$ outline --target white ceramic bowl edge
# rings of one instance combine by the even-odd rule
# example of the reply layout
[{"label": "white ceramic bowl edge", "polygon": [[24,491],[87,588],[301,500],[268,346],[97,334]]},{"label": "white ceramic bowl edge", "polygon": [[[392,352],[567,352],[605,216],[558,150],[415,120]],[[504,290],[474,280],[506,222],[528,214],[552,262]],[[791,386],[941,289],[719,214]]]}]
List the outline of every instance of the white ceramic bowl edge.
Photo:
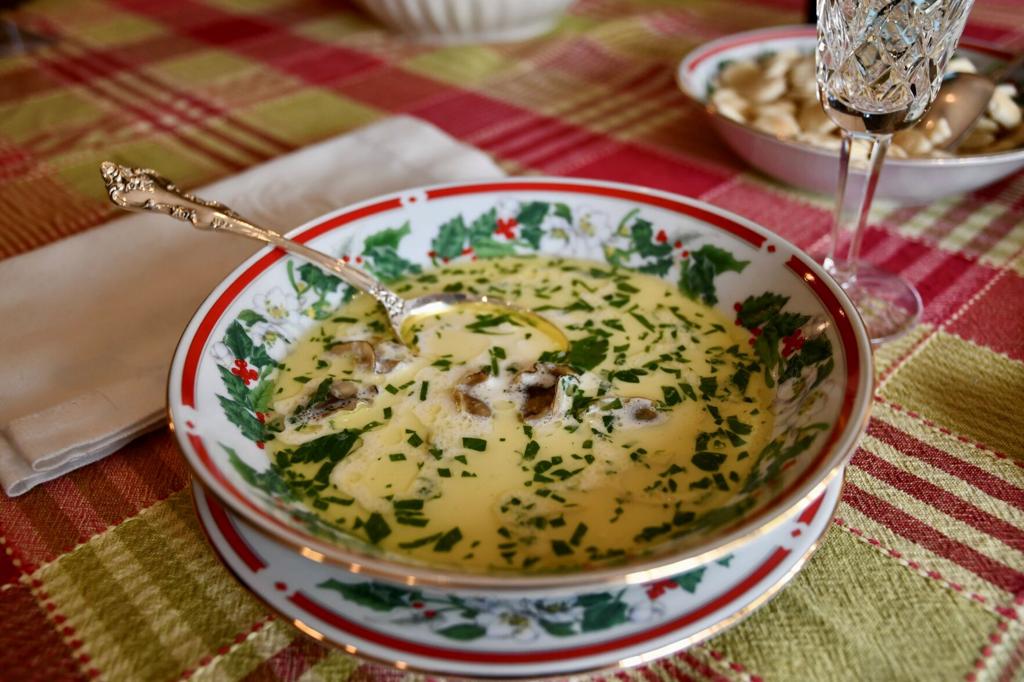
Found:
[{"label": "white ceramic bowl edge", "polygon": [[427,42],[446,43],[493,42],[509,42],[529,39],[550,30],[558,18],[573,0],[359,0],[361,7],[392,29]]}]

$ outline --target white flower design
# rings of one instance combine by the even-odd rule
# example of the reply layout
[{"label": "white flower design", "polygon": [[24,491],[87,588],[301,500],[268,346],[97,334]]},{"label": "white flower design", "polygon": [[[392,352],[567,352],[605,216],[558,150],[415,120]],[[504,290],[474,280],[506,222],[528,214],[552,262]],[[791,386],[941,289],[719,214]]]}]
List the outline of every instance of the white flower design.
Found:
[{"label": "white flower design", "polygon": [[223,365],[230,365],[235,359],[233,354],[224,342],[215,342],[210,349],[211,354],[217,363]]},{"label": "white flower design", "polygon": [[628,619],[632,622],[647,622],[653,619],[655,615],[655,611],[654,607],[650,601],[639,602],[629,607],[627,614]]},{"label": "white flower design", "polygon": [[286,293],[279,287],[274,287],[264,294],[257,296],[254,302],[259,309],[266,315],[268,319],[280,324],[288,321],[291,316],[299,311],[299,302],[297,296],[291,293]]},{"label": "white flower design", "polygon": [[274,287],[264,294],[254,297],[254,304],[258,311],[266,318],[267,322],[287,335],[297,336],[298,317],[301,309],[299,298],[293,293],[289,293],[278,287]]},{"label": "white flower design", "polygon": [[587,206],[582,206],[576,208],[577,222],[577,228],[582,232],[591,236],[597,236],[610,235],[611,231],[610,223],[607,213],[599,211]]},{"label": "white flower design", "polygon": [[521,207],[520,201],[513,199],[504,199],[497,202],[495,206],[496,216],[497,220],[507,220],[515,218],[519,215]]},{"label": "white flower design", "polygon": [[585,206],[576,208],[576,225],[571,225],[562,217],[554,215],[547,216],[542,224],[544,232],[541,242],[541,250],[561,252],[571,257],[603,261],[605,245],[616,241],[617,237],[611,233],[609,220],[606,213]]},{"label": "white flower design", "polygon": [[268,354],[277,361],[283,360],[287,353],[289,338],[282,328],[268,322],[256,322],[249,329],[249,336],[255,344],[264,346]]}]

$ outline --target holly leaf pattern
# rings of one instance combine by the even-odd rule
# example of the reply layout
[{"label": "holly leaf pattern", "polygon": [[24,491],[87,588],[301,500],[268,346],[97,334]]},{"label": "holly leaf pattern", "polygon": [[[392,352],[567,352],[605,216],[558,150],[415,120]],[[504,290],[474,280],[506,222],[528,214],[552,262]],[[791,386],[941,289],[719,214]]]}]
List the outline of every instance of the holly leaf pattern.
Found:
[{"label": "holly leaf pattern", "polygon": [[218,399],[227,419],[238,428],[244,437],[255,442],[262,442],[266,440],[264,424],[260,422],[245,404],[218,394]]},{"label": "holly leaf pattern", "polygon": [[482,240],[492,238],[497,228],[497,214],[496,209],[492,208],[478,217],[470,224],[468,231],[468,235],[471,246]]},{"label": "holly leaf pattern", "polygon": [[460,623],[436,631],[437,633],[450,639],[465,641],[475,640],[486,635],[486,629],[481,626],[474,623]]},{"label": "holly leaf pattern", "polygon": [[643,219],[637,218],[632,225],[631,236],[631,242],[634,249],[639,255],[646,257],[663,258],[667,256],[671,256],[672,246],[667,243],[660,243],[655,240],[653,225],[648,221]]},{"label": "holly leaf pattern", "polygon": [[581,631],[588,632],[606,629],[614,625],[626,622],[628,606],[618,598],[610,599],[589,605],[584,610],[583,618],[581,622]]},{"label": "holly leaf pattern", "polygon": [[269,378],[263,378],[249,394],[249,398],[252,408],[258,412],[265,412],[269,411],[273,397],[274,381]]},{"label": "holly leaf pattern", "polygon": [[273,359],[267,352],[264,346],[253,344],[251,352],[248,359],[250,363],[261,370],[270,365],[276,365],[276,363]]},{"label": "holly leaf pattern", "polygon": [[699,567],[683,574],[673,577],[672,580],[683,589],[689,593],[693,594],[703,579],[705,571],[705,567]]},{"label": "holly leaf pattern", "polygon": [[542,628],[549,634],[560,637],[569,636],[576,634],[574,623],[570,622],[557,622],[541,619],[539,622]]},{"label": "holly leaf pattern", "polygon": [[715,277],[725,272],[742,272],[750,262],[737,260],[731,253],[713,245],[707,244],[692,253],[689,259],[682,262],[679,283],[680,290],[691,299],[700,300],[709,305],[715,305],[718,301],[714,281]]},{"label": "holly leaf pattern", "polygon": [[226,367],[221,366],[217,366],[228,393],[232,400],[246,406],[250,406],[250,392],[242,379],[234,374]]},{"label": "holly leaf pattern", "polygon": [[467,231],[469,245],[477,256],[481,258],[490,258],[514,255],[516,251],[513,243],[496,239],[494,235],[497,229],[497,210],[493,208],[479,216],[472,222]]},{"label": "holly leaf pattern", "polygon": [[258,322],[267,322],[266,318],[262,315],[251,309],[245,309],[238,314],[237,319],[247,326],[251,326]]},{"label": "holly leaf pattern", "polygon": [[787,296],[770,292],[766,292],[758,296],[751,296],[743,301],[737,314],[737,318],[742,326],[749,329],[763,326],[767,322],[778,315],[789,300]]},{"label": "holly leaf pattern", "polygon": [[422,595],[417,591],[412,591],[376,582],[368,582],[353,584],[345,583],[332,578],[316,586],[338,592],[344,599],[371,609],[375,611],[388,612],[396,608],[408,607],[411,602],[422,599]]},{"label": "holly leaf pattern", "polygon": [[336,292],[342,281],[339,278],[324,271],[320,268],[310,263],[306,263],[298,268],[299,278],[311,288],[319,293]]},{"label": "holly leaf pattern", "polygon": [[407,220],[400,228],[388,228],[377,232],[365,238],[363,245],[364,251],[376,248],[389,248],[395,250],[399,248],[401,240],[411,232],[410,224]]},{"label": "holly leaf pattern", "polygon": [[785,364],[785,368],[780,377],[780,382],[800,376],[804,368],[815,365],[819,365],[814,384],[818,385],[825,379],[832,370],[834,365],[832,357],[833,353],[831,342],[822,334],[806,341],[800,350],[789,357]]},{"label": "holly leaf pattern", "polygon": [[541,240],[543,236],[543,231],[540,226],[548,212],[550,205],[543,202],[531,202],[522,206],[516,219],[520,226],[520,236],[526,241],[535,249],[539,249]]},{"label": "holly leaf pattern", "polygon": [[457,215],[439,228],[438,234],[431,242],[433,251],[436,257],[442,259],[453,259],[461,255],[468,231],[461,215]]},{"label": "holly leaf pattern", "polygon": [[239,322],[235,321],[229,325],[224,338],[224,342],[235,358],[245,360],[250,358],[253,352],[253,343],[245,330]]},{"label": "holly leaf pattern", "polygon": [[790,298],[779,294],[767,292],[757,296],[750,296],[742,302],[737,313],[737,319],[742,326],[756,333],[753,351],[764,367],[766,382],[769,387],[774,387],[778,376],[778,381],[785,381],[800,375],[803,367],[831,358],[832,352],[831,343],[822,335],[806,342],[803,350],[791,357],[784,367],[779,345],[782,339],[795,333],[811,319],[808,315],[782,311]]},{"label": "holly leaf pattern", "polygon": [[571,209],[564,203],[556,203],[554,206],[554,215],[563,219],[571,225],[573,221]]},{"label": "holly leaf pattern", "polygon": [[246,483],[273,498],[294,501],[294,497],[280,476],[270,468],[265,471],[258,471],[249,465],[240,458],[235,450],[221,443],[222,448],[227,452],[230,464]]}]

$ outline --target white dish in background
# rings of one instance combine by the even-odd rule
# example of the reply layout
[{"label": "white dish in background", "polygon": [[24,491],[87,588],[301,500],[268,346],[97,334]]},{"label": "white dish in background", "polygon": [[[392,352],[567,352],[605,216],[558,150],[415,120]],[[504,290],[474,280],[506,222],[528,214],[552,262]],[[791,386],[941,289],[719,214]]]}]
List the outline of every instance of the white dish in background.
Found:
[{"label": "white dish in background", "polygon": [[469,677],[530,677],[571,674],[644,664],[696,644],[741,621],[779,592],[797,573],[814,552],[833,515],[840,496],[843,478],[841,472],[821,495],[795,517],[728,556],[656,583],[592,590],[584,594],[535,599],[505,599],[469,596],[380,582],[328,565],[317,563],[251,529],[193,481],[193,496],[200,522],[217,555],[246,588],[307,635],[360,656],[408,670]]},{"label": "white dish in background", "polygon": [[[709,84],[723,62],[738,59],[751,59],[766,53],[790,49],[812,53],[816,44],[815,26],[782,26],[730,35],[703,45],[690,52],[681,62],[677,71],[677,81],[684,93],[705,107],[713,127],[734,152],[755,168],[782,181],[800,188],[831,195],[835,193],[838,174],[838,153],[806,144],[783,140],[715,112],[706,102]],[[971,191],[995,182],[1024,167],[1024,148],[1003,152],[950,158],[886,159],[875,197],[910,204],[925,204],[949,196]],[[964,38],[957,49],[958,53],[968,57],[983,72],[1005,60],[1008,54]],[[851,180],[855,192],[859,192],[866,173],[853,169]]]},{"label": "white dish in background", "polygon": [[529,39],[549,31],[573,0],[359,0],[359,4],[369,13],[391,29],[425,42],[450,44],[484,42],[511,42]]}]

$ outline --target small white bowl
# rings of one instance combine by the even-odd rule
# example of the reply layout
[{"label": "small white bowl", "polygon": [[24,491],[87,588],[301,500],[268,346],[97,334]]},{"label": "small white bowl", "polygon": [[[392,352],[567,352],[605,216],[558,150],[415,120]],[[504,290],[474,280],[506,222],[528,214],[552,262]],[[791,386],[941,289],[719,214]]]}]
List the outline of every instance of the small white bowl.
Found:
[{"label": "small white bowl", "polygon": [[[838,174],[838,153],[799,142],[786,141],[721,115],[708,106],[707,97],[709,84],[724,61],[750,59],[765,53],[793,49],[803,52],[813,52],[816,44],[816,28],[809,26],[784,26],[733,34],[705,44],[690,52],[678,67],[677,81],[684,93],[705,107],[714,128],[734,152],[754,167],[768,175],[800,188],[826,194],[835,194]],[[999,180],[1024,167],[1024,149],[944,159],[886,159],[875,197],[910,204],[926,204],[948,196],[971,191]],[[1008,54],[964,38],[957,51],[970,58],[981,71],[1006,60]],[[862,185],[865,173],[853,169],[851,177],[856,193]]]},{"label": "small white bowl", "polygon": [[392,29],[427,42],[451,44],[481,42],[509,42],[525,40],[547,32],[573,0],[359,0],[359,4],[369,13]]}]

